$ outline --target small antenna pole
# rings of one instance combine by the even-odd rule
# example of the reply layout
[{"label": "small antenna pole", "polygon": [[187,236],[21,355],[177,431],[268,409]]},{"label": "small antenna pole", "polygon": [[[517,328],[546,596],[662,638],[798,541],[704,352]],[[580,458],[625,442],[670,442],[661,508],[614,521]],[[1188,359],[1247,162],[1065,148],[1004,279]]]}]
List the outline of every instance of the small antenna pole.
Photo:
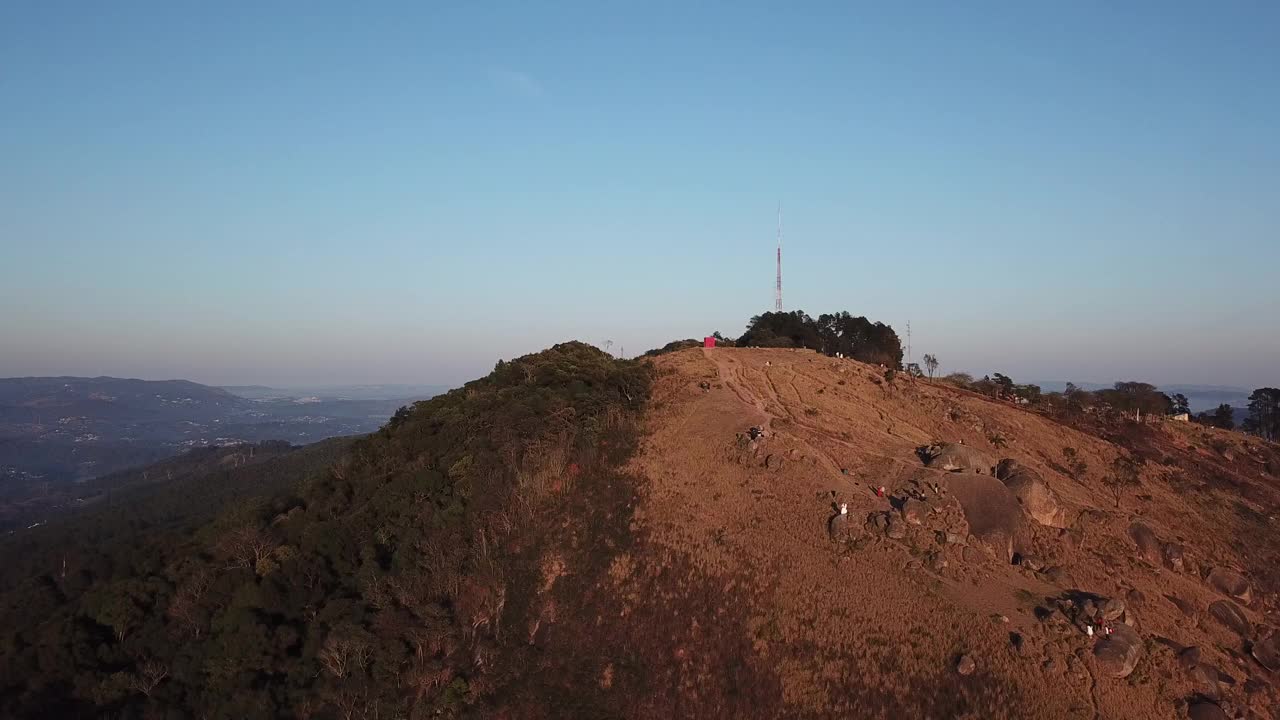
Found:
[{"label": "small antenna pole", "polygon": [[781,250],[782,248],[782,212],[780,201],[778,205],[777,224],[777,266],[775,300],[775,312],[783,312],[782,279]]}]

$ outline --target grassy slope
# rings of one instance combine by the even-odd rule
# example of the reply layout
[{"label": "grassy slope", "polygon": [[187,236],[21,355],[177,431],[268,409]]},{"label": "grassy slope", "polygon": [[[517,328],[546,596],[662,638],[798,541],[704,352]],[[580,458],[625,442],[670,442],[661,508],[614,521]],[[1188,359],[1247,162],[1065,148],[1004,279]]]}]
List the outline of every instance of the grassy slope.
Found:
[{"label": "grassy slope", "polygon": [[[756,650],[746,661],[770,668],[789,713],[804,716],[859,712],[866,716],[1101,717],[1169,717],[1194,691],[1174,659],[1172,645],[1202,645],[1208,661],[1238,677],[1226,691],[1239,706],[1265,707],[1268,697],[1243,693],[1244,679],[1270,673],[1242,655],[1249,646],[1206,615],[1207,605],[1223,597],[1202,583],[1200,572],[1221,564],[1243,570],[1254,585],[1256,601],[1244,611],[1258,625],[1274,624],[1278,540],[1272,528],[1280,501],[1277,448],[1243,436],[1172,423],[1154,426],[1081,420],[1079,430],[1038,414],[940,384],[899,380],[891,386],[874,367],[795,351],[720,349],[677,352],[661,358],[648,439],[635,467],[652,479],[652,493],[640,511],[641,525],[670,552],[727,578],[749,574],[748,643]],[[1068,528],[1033,527],[1023,551],[1039,556],[1045,567],[1039,572],[1010,565],[983,551],[942,545],[929,523],[896,542],[866,530],[852,551],[833,546],[824,532],[833,499],[848,501],[857,520],[892,509],[871,488],[885,484],[891,495],[959,478],[922,467],[914,449],[933,440],[959,441],[997,457],[1012,457],[1041,472],[1067,508]],[[1147,659],[1123,682],[1094,677],[1088,640],[1037,620],[1033,608],[1071,589],[1141,599],[1132,611],[1148,647]],[[1161,540],[1185,545],[1188,569],[1178,573],[1141,560],[1126,530],[1135,521],[1149,525]],[[1123,493],[1119,509],[1103,480],[1121,455],[1142,457],[1141,486]],[[734,437],[752,425],[768,425],[772,435],[756,452],[743,452]],[[979,657],[978,673],[963,679],[951,670],[960,652]],[[1070,446],[1088,467],[1078,478],[1067,476],[1063,450]],[[1197,610],[1191,624],[1164,595],[1183,597]],[[1008,632],[1026,637],[1028,656],[1011,653]],[[940,572],[929,568],[935,555],[949,562]]]}]

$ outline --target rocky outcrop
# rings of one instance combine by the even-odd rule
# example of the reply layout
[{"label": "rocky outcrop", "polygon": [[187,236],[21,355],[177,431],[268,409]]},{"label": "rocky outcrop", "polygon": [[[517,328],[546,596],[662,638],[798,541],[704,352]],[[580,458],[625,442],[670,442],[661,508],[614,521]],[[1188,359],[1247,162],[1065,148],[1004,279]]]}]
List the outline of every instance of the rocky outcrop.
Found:
[{"label": "rocky outcrop", "polygon": [[1169,594],[1164,596],[1179,609],[1179,611],[1186,617],[1193,617],[1197,614],[1197,610],[1195,604],[1185,599],[1175,595]]},{"label": "rocky outcrop", "polygon": [[1098,631],[1104,623],[1125,623],[1132,624],[1132,619],[1128,611],[1127,604],[1123,598],[1117,597],[1107,598],[1097,594],[1078,591],[1070,591],[1060,596],[1057,601],[1058,610],[1082,633],[1091,627]]},{"label": "rocky outcrop", "polygon": [[1248,637],[1252,631],[1252,625],[1241,609],[1234,603],[1228,600],[1219,600],[1209,604],[1209,613],[1218,621],[1242,637]]},{"label": "rocky outcrop", "polygon": [[1122,598],[1116,597],[1106,600],[1100,607],[1099,612],[1105,621],[1120,621],[1125,617],[1127,609],[1125,601]]},{"label": "rocky outcrop", "polygon": [[1268,669],[1274,671],[1280,671],[1280,632],[1272,630],[1266,637],[1253,643],[1251,650],[1252,656],[1261,664]]},{"label": "rocky outcrop", "polygon": [[1112,628],[1112,632],[1098,641],[1094,648],[1094,657],[1101,672],[1112,678],[1123,678],[1131,674],[1141,659],[1144,651],[1142,639],[1136,631],[1128,625],[1118,624]]},{"label": "rocky outcrop", "polygon": [[1030,468],[1022,466],[1012,459],[1006,459],[1001,461],[997,467],[996,476],[1009,488],[1028,515],[1041,525],[1060,528],[1067,527],[1066,515],[1056,495],[1050,488],[1040,473]]},{"label": "rocky outcrop", "polygon": [[1199,663],[1186,670],[1186,676],[1197,695],[1216,700],[1219,696],[1220,688],[1219,674],[1216,668],[1203,663]]},{"label": "rocky outcrop", "polygon": [[953,443],[945,444],[934,444],[920,450],[920,454],[925,463],[932,468],[953,472],[965,472],[991,475],[995,464],[991,457],[979,450],[965,445]]},{"label": "rocky outcrop", "polygon": [[1217,699],[1219,695],[1219,689],[1220,675],[1216,668],[1203,662],[1201,648],[1194,646],[1183,648],[1178,654],[1177,660],[1187,679],[1198,696],[1209,699]]},{"label": "rocky outcrop", "polygon": [[904,539],[907,535],[906,522],[897,514],[888,516],[886,530],[886,536],[891,539]]},{"label": "rocky outcrop", "polygon": [[997,478],[1004,480],[1008,477],[1021,471],[1030,468],[1025,468],[1017,460],[1010,458],[1006,458],[999,461],[995,469],[994,473]]},{"label": "rocky outcrop", "polygon": [[1012,558],[1014,551],[1021,548],[1025,540],[1027,526],[1023,510],[1016,497],[1001,481],[989,475],[969,474],[956,474],[947,477],[944,485],[948,494],[959,502],[971,534],[990,546],[1008,563]]},{"label": "rocky outcrop", "polygon": [[1236,571],[1223,567],[1214,567],[1205,578],[1205,582],[1220,593],[1239,600],[1247,604],[1251,600],[1252,595],[1249,581]]},{"label": "rocky outcrop", "polygon": [[1214,703],[1205,701],[1198,701],[1188,706],[1188,716],[1189,720],[1230,720],[1229,716],[1219,706]]},{"label": "rocky outcrop", "polygon": [[851,516],[846,512],[837,511],[828,521],[828,534],[833,541],[838,541],[846,539],[850,536],[853,526]]},{"label": "rocky outcrop", "polygon": [[1164,554],[1164,548],[1158,537],[1152,529],[1144,524],[1136,522],[1129,526],[1128,535],[1137,547],[1137,555],[1150,564],[1157,566],[1162,565]]},{"label": "rocky outcrop", "polygon": [[922,525],[930,511],[930,506],[926,503],[917,499],[912,498],[906,500],[901,509],[902,518],[908,523],[914,525]]}]

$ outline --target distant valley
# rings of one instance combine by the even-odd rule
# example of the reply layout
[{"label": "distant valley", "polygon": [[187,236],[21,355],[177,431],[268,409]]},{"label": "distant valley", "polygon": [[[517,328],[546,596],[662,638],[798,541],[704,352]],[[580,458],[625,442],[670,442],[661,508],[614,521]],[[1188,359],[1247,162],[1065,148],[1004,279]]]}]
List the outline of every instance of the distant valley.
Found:
[{"label": "distant valley", "polygon": [[48,509],[78,502],[81,489],[89,480],[200,448],[278,441],[300,446],[336,436],[363,434],[378,429],[401,406],[439,394],[446,387],[402,385],[280,389],[260,386],[218,388],[182,380],[150,381],[104,377],[32,377],[0,379],[0,530],[36,520]]}]

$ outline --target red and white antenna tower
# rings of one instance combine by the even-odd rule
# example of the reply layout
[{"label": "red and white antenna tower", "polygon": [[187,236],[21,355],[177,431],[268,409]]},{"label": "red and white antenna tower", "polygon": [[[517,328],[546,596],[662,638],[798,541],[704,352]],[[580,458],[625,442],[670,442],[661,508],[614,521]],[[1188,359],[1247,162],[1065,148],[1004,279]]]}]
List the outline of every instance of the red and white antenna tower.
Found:
[{"label": "red and white antenna tower", "polygon": [[777,270],[776,283],[775,306],[775,312],[783,312],[782,281],[781,252],[782,235],[781,230],[781,222],[782,214],[781,205],[779,202],[778,209],[777,242]]}]

